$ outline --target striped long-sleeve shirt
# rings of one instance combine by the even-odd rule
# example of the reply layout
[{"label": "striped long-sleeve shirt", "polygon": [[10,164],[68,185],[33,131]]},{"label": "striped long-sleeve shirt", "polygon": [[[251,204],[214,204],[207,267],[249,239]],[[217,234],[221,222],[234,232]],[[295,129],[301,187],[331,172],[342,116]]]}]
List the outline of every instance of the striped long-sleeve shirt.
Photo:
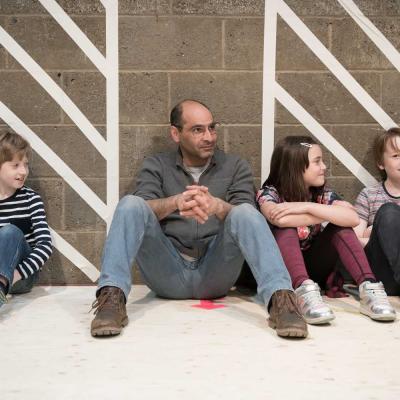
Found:
[{"label": "striped long-sleeve shirt", "polygon": [[18,190],[10,197],[0,201],[0,228],[8,224],[12,224],[20,228],[32,250],[28,256],[20,262],[16,268],[24,280],[41,269],[52,253],[52,244],[50,232],[46,220],[46,216],[43,203],[41,197],[33,190],[25,186]]}]

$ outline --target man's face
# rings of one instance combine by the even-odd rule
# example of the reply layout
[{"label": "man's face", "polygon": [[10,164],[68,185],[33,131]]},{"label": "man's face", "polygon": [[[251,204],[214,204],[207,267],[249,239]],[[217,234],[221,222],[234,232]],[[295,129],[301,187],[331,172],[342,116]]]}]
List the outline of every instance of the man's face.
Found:
[{"label": "man's face", "polygon": [[214,153],[217,140],[216,125],[209,110],[200,104],[195,102],[185,102],[182,106],[182,126],[180,130],[176,127],[171,127],[171,135],[173,140],[178,143],[182,152],[184,164],[188,166],[202,166],[206,164]]}]

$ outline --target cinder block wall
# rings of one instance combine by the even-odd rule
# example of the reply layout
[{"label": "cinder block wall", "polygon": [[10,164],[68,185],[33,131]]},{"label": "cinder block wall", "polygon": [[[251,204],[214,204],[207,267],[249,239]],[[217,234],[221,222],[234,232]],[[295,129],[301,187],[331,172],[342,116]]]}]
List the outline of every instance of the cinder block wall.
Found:
[{"label": "cinder block wall", "polygon": [[[120,101],[120,172],[121,196],[133,190],[136,172],[145,156],[171,146],[168,135],[168,112],[175,103],[184,98],[197,98],[208,104],[224,127],[218,143],[227,151],[239,153],[251,162],[257,187],[260,183],[264,0],[119,0]],[[372,173],[376,175],[369,148],[372,139],[380,127],[282,20],[278,18],[277,63],[277,81]],[[106,113],[105,94],[105,80],[64,31],[36,0],[0,0],[0,24],[52,77],[99,130],[105,134]],[[4,48],[0,47],[0,99],[30,127],[105,201],[106,183],[106,162],[68,117],[52,99]],[[285,0],[332,53],[395,121],[399,121],[399,105],[400,75],[335,0]],[[28,184],[40,191],[46,204],[50,225],[99,268],[106,224],[79,197],[38,155],[34,154]],[[99,0],[57,0],[101,52],[105,55],[105,12]],[[400,50],[400,2],[396,0],[355,0],[358,6],[396,47]],[[40,279],[42,283],[87,284],[91,281],[56,250]],[[327,150],[326,155],[330,183],[349,200],[353,200],[363,185]],[[278,102],[276,108],[276,137],[307,132]],[[9,129],[0,118],[0,131]]]}]

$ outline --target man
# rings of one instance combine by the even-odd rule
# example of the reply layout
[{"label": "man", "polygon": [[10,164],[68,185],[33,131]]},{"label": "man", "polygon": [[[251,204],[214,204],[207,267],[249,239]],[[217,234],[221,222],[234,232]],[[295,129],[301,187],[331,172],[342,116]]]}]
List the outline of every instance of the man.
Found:
[{"label": "man", "polygon": [[225,296],[238,277],[245,257],[257,281],[258,291],[269,310],[269,323],[280,336],[307,337],[307,327],[296,307],[290,278],[269,228],[264,218],[254,207],[254,190],[252,174],[248,163],[236,156],[226,154],[216,148],[217,136],[216,132],[217,126],[209,109],[202,103],[192,100],[183,100],[171,112],[170,138],[179,146],[177,151],[146,158],[139,173],[135,193],[124,197],[117,206],[105,245],[96,300],[94,304],[96,316],[92,322],[91,333],[94,337],[119,334],[128,321],[125,305],[131,286],[131,266],[136,259],[145,283],[160,297],[176,299],[210,299]]}]

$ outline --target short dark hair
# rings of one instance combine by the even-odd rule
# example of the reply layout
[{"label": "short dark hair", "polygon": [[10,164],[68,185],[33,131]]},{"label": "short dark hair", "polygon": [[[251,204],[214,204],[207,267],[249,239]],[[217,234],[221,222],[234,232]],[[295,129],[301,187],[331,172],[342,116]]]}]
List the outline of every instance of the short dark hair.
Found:
[{"label": "short dark hair", "polygon": [[272,155],[269,176],[262,186],[269,185],[274,186],[282,198],[286,201],[310,201],[310,190],[313,198],[320,192],[322,188],[311,188],[308,191],[303,179],[303,173],[309,166],[309,157],[308,155],[310,147],[318,144],[314,139],[308,136],[287,136],[276,144]]},{"label": "short dark hair", "polygon": [[[394,127],[386,131],[381,132],[375,139],[373,145],[373,152],[376,166],[383,165],[383,155],[385,151],[387,143],[390,143],[393,149],[400,150],[397,148],[395,139],[398,137],[400,138],[400,128]],[[379,173],[384,181],[387,177],[386,171],[379,168]]]},{"label": "short dark hair", "polygon": [[28,141],[18,134],[10,131],[0,134],[0,166],[4,163],[12,160],[16,154],[22,159],[25,156],[29,158],[31,154],[31,147]]},{"label": "short dark hair", "polygon": [[190,99],[184,99],[174,106],[170,114],[170,122],[171,126],[174,126],[179,129],[182,129],[184,123],[182,119],[183,109],[183,104],[187,102],[192,102],[197,103],[201,105],[211,112],[208,106],[201,102],[201,101]]}]

